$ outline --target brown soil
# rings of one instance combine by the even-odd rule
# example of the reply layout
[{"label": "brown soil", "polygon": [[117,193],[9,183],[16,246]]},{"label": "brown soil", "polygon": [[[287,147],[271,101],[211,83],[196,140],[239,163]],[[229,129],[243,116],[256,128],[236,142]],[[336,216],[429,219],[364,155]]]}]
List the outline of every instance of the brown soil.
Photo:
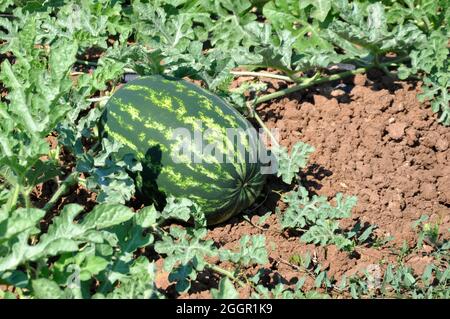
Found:
[{"label": "brown soil", "polygon": [[[310,251],[315,263],[321,264],[328,274],[338,279],[344,274],[348,276],[361,271],[371,264],[380,264],[381,260],[394,262],[398,256],[394,247],[400,247],[404,241],[412,247],[417,236],[411,224],[423,214],[429,215],[432,221],[439,221],[441,234],[450,228],[450,128],[440,125],[428,105],[418,102],[417,97],[421,87],[409,83],[397,82],[371,71],[368,76],[360,75],[341,83],[326,84],[309,91],[298,93],[258,107],[258,112],[269,128],[279,128],[281,144],[290,148],[296,141],[302,141],[314,146],[316,150],[310,158],[310,164],[301,174],[303,184],[311,193],[332,197],[338,192],[359,197],[351,219],[342,221],[341,226],[348,229],[358,222],[364,225],[378,225],[374,235],[380,240],[393,236],[393,240],[375,249],[370,242],[351,255],[332,246],[324,248],[302,243],[296,235],[282,233],[275,214],[271,215],[262,227],[256,227],[239,216],[211,230],[208,236],[222,247],[233,249],[237,247],[240,239],[245,234],[265,234],[270,263],[264,266],[267,282],[293,284],[305,274],[289,262],[291,257]],[[205,273],[193,288],[193,292],[178,297],[185,298],[210,298],[208,289],[217,286],[217,279],[213,274]],[[270,193],[268,199],[255,211],[248,211],[252,223],[256,223],[260,216],[277,206],[284,209],[278,195]],[[405,258],[406,263],[420,274],[428,263],[432,262],[431,258],[415,253]],[[169,293],[174,291],[164,272],[158,274],[158,284]],[[268,80],[271,90],[287,86],[282,81]],[[280,182],[273,178],[268,187],[280,190]],[[242,298],[248,296],[248,291],[241,291]],[[306,286],[313,287],[312,279],[307,281]],[[221,264],[225,269],[230,265]],[[431,249],[426,244],[424,250]],[[256,268],[248,272],[256,273]]]}]

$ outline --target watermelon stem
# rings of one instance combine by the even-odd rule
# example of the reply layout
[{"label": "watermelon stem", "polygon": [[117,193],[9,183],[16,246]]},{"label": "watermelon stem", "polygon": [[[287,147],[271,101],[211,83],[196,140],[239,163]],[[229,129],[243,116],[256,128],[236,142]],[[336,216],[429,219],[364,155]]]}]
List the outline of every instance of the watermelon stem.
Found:
[{"label": "watermelon stem", "polygon": [[246,214],[244,217],[243,215],[243,219],[247,222],[252,226],[260,230],[265,232],[266,231],[268,230],[252,222],[250,219]]},{"label": "watermelon stem", "polygon": [[105,95],[107,96],[96,97],[94,98],[90,98],[86,99],[86,101],[91,102],[100,102],[109,100],[111,96]]},{"label": "watermelon stem", "polygon": [[308,79],[301,83],[293,86],[286,89],[280,90],[276,92],[262,96],[256,99],[253,103],[256,105],[274,99],[279,98],[286,95],[315,85],[333,81],[338,80],[354,75],[364,73],[368,70],[374,68],[388,69],[386,67],[392,66],[409,59],[409,57],[403,57],[386,62],[380,63],[372,64],[352,70],[347,71],[335,74],[325,77],[320,77],[317,72],[313,77]]},{"label": "watermelon stem", "polygon": [[9,212],[14,209],[17,203],[20,190],[20,186],[19,183],[16,183],[10,197],[9,198],[6,204],[6,212]]},{"label": "watermelon stem", "polygon": [[272,133],[267,127],[262,120],[259,115],[255,112],[254,116],[255,118],[259,124],[268,135],[270,137],[273,144],[278,147],[279,145],[278,141],[275,138]]},{"label": "watermelon stem", "polygon": [[78,176],[78,172],[73,172],[64,180],[58,189],[53,195],[49,201],[46,204],[43,209],[44,211],[49,212],[57,202],[61,196],[63,196],[73,185],[77,184],[79,178]]},{"label": "watermelon stem", "polygon": [[248,108],[250,113],[250,116],[254,118],[263,129],[270,138],[272,142],[273,145],[278,147],[279,145],[278,141],[275,138],[272,133],[267,127],[260,117],[257,113],[255,109],[255,102],[253,102],[253,104],[250,102],[246,104]]},{"label": "watermelon stem", "polygon": [[266,72],[261,72],[241,71],[230,71],[230,73],[236,76],[245,76],[262,77],[278,79],[288,82],[296,82],[291,78],[292,77],[275,74],[270,73]]},{"label": "watermelon stem", "polygon": [[236,283],[241,287],[243,288],[246,287],[246,284],[242,281],[234,276],[233,273],[215,265],[207,263],[209,264],[205,265],[211,270],[215,272],[223,275],[227,277],[231,280]]},{"label": "watermelon stem", "polygon": [[97,67],[98,65],[98,63],[93,61],[90,61],[78,59],[77,58],[76,63],[89,66]]}]

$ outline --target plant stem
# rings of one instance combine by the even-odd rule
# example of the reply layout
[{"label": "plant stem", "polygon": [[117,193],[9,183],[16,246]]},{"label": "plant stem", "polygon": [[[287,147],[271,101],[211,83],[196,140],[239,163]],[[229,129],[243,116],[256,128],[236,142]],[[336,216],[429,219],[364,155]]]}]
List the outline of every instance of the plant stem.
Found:
[{"label": "plant stem", "polygon": [[32,205],[31,204],[30,195],[29,197],[30,193],[30,192],[26,190],[23,190],[22,188],[21,194],[23,198],[25,205],[26,208],[31,208]]},{"label": "plant stem", "polygon": [[77,183],[78,181],[78,174],[77,172],[73,172],[64,180],[58,189],[53,195],[51,198],[46,204],[43,209],[47,212],[54,206],[61,196],[63,196],[69,189],[71,187]]},{"label": "plant stem", "polygon": [[94,66],[94,67],[98,66],[98,63],[96,62],[89,61],[77,59],[76,62],[76,63],[90,66]]},{"label": "plant stem", "polygon": [[403,57],[387,62],[383,63],[379,63],[378,65],[373,64],[355,69],[332,75],[328,77],[321,77],[293,86],[289,88],[285,89],[257,98],[254,102],[255,105],[261,103],[277,98],[281,97],[294,92],[313,86],[319,84],[341,79],[354,75],[363,73],[372,68],[377,67],[386,67],[409,59],[409,57]]},{"label": "plant stem", "polygon": [[260,226],[253,223],[248,216],[243,216],[243,219],[246,221],[252,226],[262,231],[266,231],[266,229],[265,229]]},{"label": "plant stem", "polygon": [[20,189],[20,186],[17,182],[15,185],[11,196],[10,196],[6,205],[6,211],[8,212],[15,208],[15,207],[17,203],[19,193]]},{"label": "plant stem", "polygon": [[353,75],[363,73],[368,69],[365,67],[359,68],[354,70],[342,72],[342,73],[332,75],[329,77],[323,77],[316,80],[301,84],[266,95],[256,99],[254,103],[257,104],[265,102],[273,99],[278,98],[297,91],[319,84],[324,83],[331,81],[341,79]]},{"label": "plant stem", "polygon": [[92,145],[88,152],[88,153],[93,155],[97,150],[97,149],[101,144],[101,142],[100,141],[96,141],[94,145]]},{"label": "plant stem", "polygon": [[230,73],[236,76],[245,76],[262,77],[278,79],[289,82],[293,82],[295,81],[291,78],[290,77],[266,72],[261,72],[241,71],[231,71]]},{"label": "plant stem", "polygon": [[246,286],[244,282],[235,277],[232,273],[226,270],[215,265],[209,264],[207,264],[207,267],[213,271],[223,275],[227,277],[234,282],[236,282],[239,286],[244,287]]},{"label": "plant stem", "polygon": [[273,144],[278,147],[279,145],[278,141],[275,138],[272,133],[267,127],[258,114],[257,114],[255,110],[253,113],[253,117],[255,118],[258,123],[268,135],[270,138]]},{"label": "plant stem", "polygon": [[123,71],[124,69],[124,73],[134,74],[138,74],[137,73],[134,69],[128,68],[124,68]]},{"label": "plant stem", "polygon": [[91,102],[97,102],[106,101],[110,99],[112,97],[107,95],[105,96],[103,96],[94,98],[90,98],[86,99],[86,101]]}]

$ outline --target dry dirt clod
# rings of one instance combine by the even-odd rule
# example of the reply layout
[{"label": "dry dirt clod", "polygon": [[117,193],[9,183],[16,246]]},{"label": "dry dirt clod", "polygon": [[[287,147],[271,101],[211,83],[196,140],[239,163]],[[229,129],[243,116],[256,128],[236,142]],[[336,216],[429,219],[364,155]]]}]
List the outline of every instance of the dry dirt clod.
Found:
[{"label": "dry dirt clod", "polygon": [[436,143],[435,146],[437,150],[442,152],[446,151],[449,147],[449,143],[448,139],[444,138],[439,138]]},{"label": "dry dirt clod", "polygon": [[421,192],[424,198],[428,200],[432,199],[435,195],[436,191],[436,187],[434,183],[423,183],[421,186]]},{"label": "dry dirt clod", "polygon": [[418,141],[418,132],[414,128],[410,128],[406,130],[406,141],[408,146],[414,146]]},{"label": "dry dirt clod", "polygon": [[405,129],[407,126],[407,124],[401,122],[397,122],[395,123],[391,123],[387,128],[388,133],[390,138],[394,140],[400,140],[404,137],[405,133]]}]

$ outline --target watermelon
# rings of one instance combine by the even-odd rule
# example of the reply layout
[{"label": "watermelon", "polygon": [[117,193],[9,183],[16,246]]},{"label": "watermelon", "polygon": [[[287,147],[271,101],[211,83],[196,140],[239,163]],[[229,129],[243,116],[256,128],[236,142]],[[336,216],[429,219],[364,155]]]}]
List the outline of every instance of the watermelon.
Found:
[{"label": "watermelon", "polygon": [[[118,141],[123,145],[121,156],[131,154],[142,163],[143,170],[134,176],[137,190],[140,195],[159,203],[170,195],[180,198],[189,198],[200,206],[210,225],[223,222],[251,205],[259,195],[265,182],[264,174],[261,174],[261,165],[258,160],[250,160],[250,150],[252,143],[243,136],[238,134],[241,140],[229,134],[227,129],[243,132],[254,128],[242,115],[220,98],[190,82],[160,75],[155,75],[138,78],[126,84],[114,93],[106,105],[101,122],[101,130],[105,137]],[[200,135],[200,148],[194,148],[194,141],[183,150],[181,138],[174,138],[174,132],[183,132],[193,140]],[[240,144],[242,152],[236,153]],[[223,158],[216,154],[224,154]]]}]

